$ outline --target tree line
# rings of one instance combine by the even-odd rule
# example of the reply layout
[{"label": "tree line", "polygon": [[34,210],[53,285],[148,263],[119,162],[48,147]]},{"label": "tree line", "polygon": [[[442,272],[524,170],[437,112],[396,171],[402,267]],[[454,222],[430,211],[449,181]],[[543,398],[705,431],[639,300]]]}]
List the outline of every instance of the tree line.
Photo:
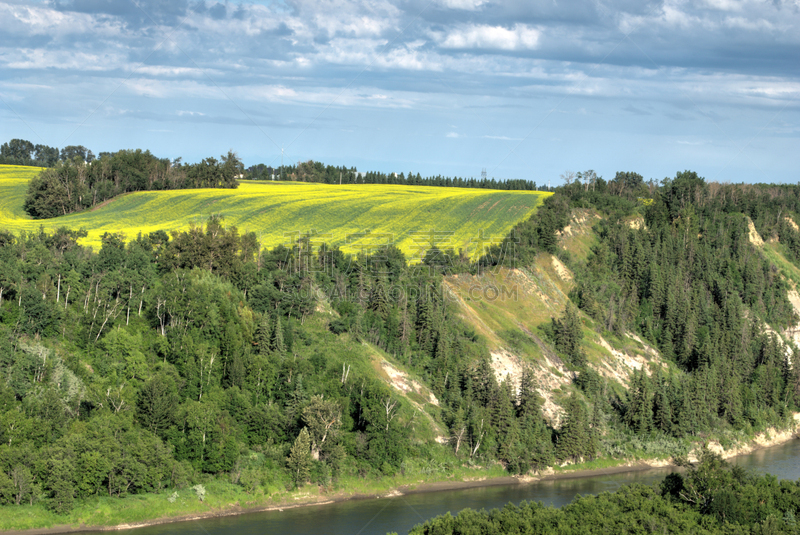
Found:
[{"label": "tree line", "polygon": [[185,164],[164,158],[158,158],[149,152],[136,149],[103,154],[96,159],[78,154],[71,158],[60,160],[31,180],[28,186],[24,203],[24,210],[33,217],[39,219],[56,217],[90,208],[124,193],[139,191],[168,190],[196,188],[236,188],[244,167],[235,153],[229,152],[218,160],[210,156],[195,164]]},{"label": "tree line", "polygon": [[259,164],[248,168],[245,178],[255,180],[284,180],[330,184],[378,184],[470,188],[507,190],[549,191],[548,186],[537,186],[536,182],[523,179],[499,179],[482,177],[481,179],[462,177],[446,177],[441,175],[422,177],[420,173],[386,173],[374,171],[360,172],[354,167],[326,165],[321,162],[311,160],[295,165],[287,165],[274,169],[264,164]]},{"label": "tree line", "polygon": [[52,147],[42,144],[34,144],[28,140],[18,139],[13,139],[0,145],[0,164],[45,167],[52,167],[59,161],[67,161],[78,157],[84,161],[92,161],[95,157],[92,151],[83,146],[67,146],[60,150],[56,147]]}]

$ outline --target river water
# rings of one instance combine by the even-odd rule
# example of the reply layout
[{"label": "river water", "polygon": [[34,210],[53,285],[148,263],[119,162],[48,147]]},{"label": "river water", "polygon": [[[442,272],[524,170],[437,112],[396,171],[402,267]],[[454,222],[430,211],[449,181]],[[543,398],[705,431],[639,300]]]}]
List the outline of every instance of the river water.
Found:
[{"label": "river water", "polygon": [[[578,494],[584,495],[612,491],[625,484],[634,483],[652,484],[660,481],[673,470],[667,468],[634,472],[532,483],[413,494],[390,498],[355,500],[321,506],[304,507],[286,510],[255,513],[148,527],[134,530],[130,535],[235,535],[277,534],[286,535],[382,535],[394,531],[404,535],[416,524],[449,511],[454,514],[466,507],[476,509],[501,507],[509,502],[518,503],[523,500],[538,501],[558,507],[569,503]],[[736,458],[731,461],[756,473],[770,473],[781,479],[800,479],[800,440],[793,440],[785,444]]]}]

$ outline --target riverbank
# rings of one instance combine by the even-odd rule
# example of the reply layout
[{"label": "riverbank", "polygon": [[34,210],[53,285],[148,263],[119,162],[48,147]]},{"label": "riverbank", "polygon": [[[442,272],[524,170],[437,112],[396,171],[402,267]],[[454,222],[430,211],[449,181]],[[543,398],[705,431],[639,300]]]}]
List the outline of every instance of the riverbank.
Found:
[{"label": "riverbank", "polygon": [[[588,477],[600,475],[610,475],[634,471],[643,471],[652,469],[676,467],[671,459],[643,459],[635,461],[620,461],[619,465],[600,468],[583,468],[581,464],[575,465],[557,470],[550,468],[540,474],[518,477],[520,481],[525,483],[561,479]],[[746,442],[734,444],[726,448],[717,440],[708,441],[706,445],[710,451],[718,454],[726,460],[751,454],[759,450],[782,445],[798,437],[798,427],[800,423],[800,413],[795,413],[792,427],[785,429],[769,428],[763,432],[757,434]],[[687,456],[688,460],[693,463],[698,461],[699,452],[703,445],[694,448]]]},{"label": "riverbank", "polygon": [[[351,500],[382,499],[405,495],[495,486],[525,485],[541,481],[584,478],[650,470],[672,466],[666,460],[639,460],[626,462],[622,461],[613,466],[591,467],[592,463],[548,470],[535,476],[515,477],[500,474],[497,469],[461,470],[456,479],[442,479],[438,481],[424,481],[418,477],[412,482],[407,478],[394,478],[380,482],[368,482],[374,486],[371,490],[362,486],[362,491],[344,490],[326,494],[315,488],[307,487],[296,492],[282,494],[279,501],[273,501],[267,496],[255,497],[241,493],[237,499],[206,500],[204,504],[196,503],[199,509],[185,514],[171,515],[112,525],[88,525],[82,522],[29,529],[1,532],[27,535],[84,532],[117,531],[166,524],[261,512],[280,511],[302,507],[322,506]],[[725,449],[719,442],[713,441],[708,443],[709,448],[727,458],[731,458],[749,454],[759,450],[783,444],[795,438],[795,429],[780,431],[773,429],[755,436],[744,443],[732,445]],[[135,502],[166,501],[166,494],[126,498],[126,507]],[[99,511],[104,507],[119,507],[121,501],[114,499],[100,500],[91,506]],[[158,507],[145,507],[150,514],[158,514]],[[405,480],[402,484],[394,485],[398,479]],[[385,488],[376,488],[381,482]]]}]

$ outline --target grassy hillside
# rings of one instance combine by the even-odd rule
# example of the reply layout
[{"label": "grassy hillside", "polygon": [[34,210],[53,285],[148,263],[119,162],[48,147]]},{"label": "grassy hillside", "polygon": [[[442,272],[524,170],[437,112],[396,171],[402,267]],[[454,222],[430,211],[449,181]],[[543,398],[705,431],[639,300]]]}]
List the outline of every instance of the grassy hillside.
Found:
[{"label": "grassy hillside", "polygon": [[[32,220],[22,209],[28,181],[40,172],[40,168],[0,165],[0,227],[14,232],[37,230],[41,224],[46,230],[63,226],[86,229],[89,234],[83,243],[97,247],[104,232],[123,232],[129,236],[160,230],[186,229],[190,224],[203,222],[212,214],[222,214],[227,225],[235,225],[242,231],[255,231],[266,248],[289,243],[297,233],[317,232],[319,240],[340,245],[347,252],[356,252],[373,244],[395,243],[411,259],[429,247],[431,229],[435,231],[437,245],[442,248],[468,249],[473,256],[479,249],[468,242],[481,236],[501,240],[515,223],[528,217],[548,193],[537,192],[385,185],[334,185],[288,182],[243,182],[237,190],[206,189],[157,192],[142,192],[125,195],[93,210],[48,220]],[[352,235],[372,230],[373,238]]]},{"label": "grassy hillside", "polygon": [[[544,336],[541,327],[549,325],[552,318],[561,317],[569,299],[568,295],[574,287],[574,273],[558,258],[548,253],[539,253],[532,264],[518,269],[495,268],[477,275],[461,274],[446,277],[444,283],[454,300],[461,318],[485,339],[492,356],[491,365],[499,382],[508,377],[518,387],[523,368],[527,367],[534,373],[543,402],[542,412],[551,424],[558,425],[563,415],[562,403],[572,391],[572,375]],[[634,370],[649,367],[650,362],[662,362],[658,352],[631,332],[618,338],[581,311],[583,327],[583,347],[591,368],[610,381],[608,386],[619,394],[625,389]],[[569,224],[559,234],[558,247],[571,257],[574,264],[584,263],[599,238],[591,226],[601,218],[596,212],[576,208],[572,213]]]}]

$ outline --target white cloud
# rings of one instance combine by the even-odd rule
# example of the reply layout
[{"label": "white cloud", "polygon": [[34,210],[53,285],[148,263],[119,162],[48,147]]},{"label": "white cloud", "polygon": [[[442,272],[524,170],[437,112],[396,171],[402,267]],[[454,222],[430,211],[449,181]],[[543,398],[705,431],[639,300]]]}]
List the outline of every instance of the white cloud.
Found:
[{"label": "white cloud", "polygon": [[768,21],[763,19],[753,19],[739,16],[737,17],[729,17],[724,20],[724,25],[733,28],[739,28],[754,31],[762,30],[771,31],[774,27],[774,25]]},{"label": "white cloud", "polygon": [[741,11],[744,3],[746,3],[739,0],[706,0],[706,4],[710,7],[718,10],[725,11]]},{"label": "white cloud", "polygon": [[450,138],[456,138],[463,137],[458,134],[459,133],[453,132],[448,132],[445,137]]},{"label": "white cloud", "polygon": [[485,135],[482,138],[489,139],[507,141],[520,141],[523,139],[521,138],[514,138],[505,136]]},{"label": "white cloud", "polygon": [[127,59],[117,54],[106,54],[100,55],[68,50],[31,49],[27,48],[0,55],[0,63],[4,63],[7,68],[22,69],[54,69],[78,71],[105,71],[120,67]]},{"label": "white cloud", "polygon": [[539,30],[523,24],[516,24],[510,29],[500,26],[478,25],[463,26],[450,32],[440,43],[443,48],[458,49],[478,48],[483,49],[512,50],[527,50],[537,48],[541,32]]},{"label": "white cloud", "polygon": [[5,3],[0,3],[0,18],[3,22],[3,31],[11,35],[44,35],[57,38],[73,35],[90,35],[95,38],[100,37],[119,37],[128,34],[120,22],[106,17],[101,18],[88,14],[58,11],[51,8],[34,5],[17,5]]},{"label": "white cloud", "polygon": [[478,9],[487,3],[486,0],[439,0],[438,4],[444,7],[452,9],[456,9],[474,11]]}]

